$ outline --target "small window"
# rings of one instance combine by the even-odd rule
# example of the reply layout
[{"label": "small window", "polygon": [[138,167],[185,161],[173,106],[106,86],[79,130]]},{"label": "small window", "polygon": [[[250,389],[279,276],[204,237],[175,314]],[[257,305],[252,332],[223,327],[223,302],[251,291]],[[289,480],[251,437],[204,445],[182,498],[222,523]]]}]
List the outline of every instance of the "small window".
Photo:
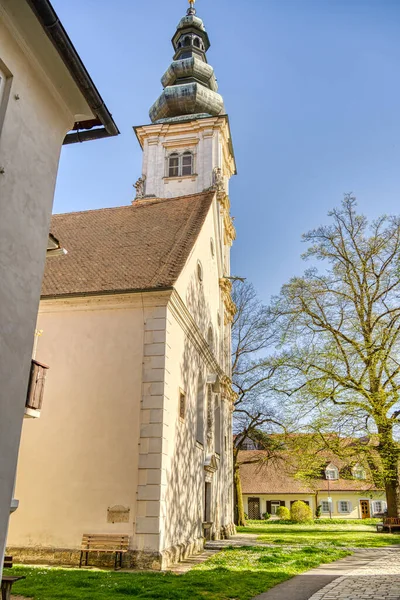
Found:
[{"label": "small window", "polygon": [[331,465],[329,465],[326,469],[325,471],[326,479],[333,480],[338,480],[339,478],[339,473],[337,468]]},{"label": "small window", "polygon": [[212,351],[210,352],[214,352],[214,335],[212,326],[210,324],[207,335],[207,341],[209,348]]},{"label": "small window", "polygon": [[356,466],[353,470],[353,477],[356,479],[361,480],[365,480],[366,478],[366,474],[365,470],[361,467],[360,466]]},{"label": "small window", "polygon": [[199,38],[195,37],[194,40],[194,46],[198,48],[200,48],[200,42]]},{"label": "small window", "polygon": [[210,248],[212,257],[216,256],[215,255],[215,249],[214,242],[213,238],[210,238]]},{"label": "small window", "polygon": [[186,396],[184,392],[182,391],[180,391],[179,402],[179,415],[180,419],[184,420],[185,419],[186,411]]},{"label": "small window", "polygon": [[217,320],[218,326],[221,326],[221,315],[219,311],[217,313]]},{"label": "small window", "polygon": [[169,177],[175,177],[179,176],[179,155],[177,154],[171,154],[169,158],[169,172],[168,170]]},{"label": "small window", "polygon": [[198,261],[197,266],[197,276],[199,281],[202,282],[203,282],[203,269],[202,265],[200,261]]},{"label": "small window", "polygon": [[186,47],[191,45],[191,38],[188,36],[187,35],[184,39],[183,45]]},{"label": "small window", "polygon": [[340,514],[341,513],[350,513],[351,511],[351,505],[349,501],[339,501],[339,506],[338,506]]},{"label": "small window", "polygon": [[182,157],[182,176],[192,175],[193,171],[193,156],[191,152],[185,152]]},{"label": "small window", "polygon": [[196,441],[203,445],[204,442],[204,386],[203,381],[201,375],[199,375],[197,390],[196,421]]},{"label": "small window", "polygon": [[325,500],[321,502],[321,507],[322,513],[330,513],[331,511],[330,506],[330,502]]}]

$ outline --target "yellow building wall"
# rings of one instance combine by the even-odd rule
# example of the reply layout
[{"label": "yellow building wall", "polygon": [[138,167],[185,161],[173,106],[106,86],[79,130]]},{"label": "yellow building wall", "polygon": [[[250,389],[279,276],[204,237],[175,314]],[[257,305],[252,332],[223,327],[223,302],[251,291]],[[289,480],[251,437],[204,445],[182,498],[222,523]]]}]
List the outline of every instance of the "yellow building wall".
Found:
[{"label": "yellow building wall", "polygon": [[[348,492],[331,492],[330,496],[332,499],[332,517],[344,519],[360,519],[361,515],[360,500],[368,500],[370,504],[370,516],[373,517],[373,501],[386,501],[386,497],[384,492],[364,492],[360,493]],[[260,498],[260,511],[261,515],[267,511],[266,505],[267,501],[285,501],[286,507],[290,509],[291,502],[299,500],[308,502],[315,516],[317,506],[323,501],[328,501],[328,492],[318,492],[318,505],[315,495],[311,494],[249,494],[243,495],[245,513],[249,514],[248,502],[249,498]],[[349,501],[351,504],[351,511],[347,513],[339,512],[339,501]],[[321,518],[325,518],[329,517],[329,513],[321,513]]]}]

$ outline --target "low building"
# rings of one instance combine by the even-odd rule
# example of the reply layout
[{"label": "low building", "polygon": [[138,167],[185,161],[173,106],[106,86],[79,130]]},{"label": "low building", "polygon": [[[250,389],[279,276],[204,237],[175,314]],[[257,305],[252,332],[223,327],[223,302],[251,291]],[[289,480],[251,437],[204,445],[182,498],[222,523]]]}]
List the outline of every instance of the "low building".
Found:
[{"label": "low building", "polygon": [[367,477],[367,471],[357,464],[352,468],[346,465],[338,458],[328,458],[319,478],[310,481],[306,481],[296,477],[296,473],[284,456],[264,461],[265,451],[243,451],[239,453],[240,473],[243,493],[244,509],[249,519],[261,519],[265,513],[275,515],[279,506],[285,506],[290,509],[294,501],[301,500],[310,506],[314,516],[319,505],[322,518],[330,518],[361,519],[381,516],[386,510],[386,499],[384,491],[377,488]]}]

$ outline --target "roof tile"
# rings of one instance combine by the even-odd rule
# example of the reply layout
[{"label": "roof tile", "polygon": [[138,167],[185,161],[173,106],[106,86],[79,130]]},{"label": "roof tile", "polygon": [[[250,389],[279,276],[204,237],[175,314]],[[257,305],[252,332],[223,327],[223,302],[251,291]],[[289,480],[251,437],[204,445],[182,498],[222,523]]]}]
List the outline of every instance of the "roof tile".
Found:
[{"label": "roof tile", "polygon": [[214,191],[166,199],[145,199],[128,206],[54,215],[51,224],[51,232],[67,251],[66,255],[47,260],[42,289],[42,298],[51,297],[169,288],[176,282],[197,239],[214,197]]}]

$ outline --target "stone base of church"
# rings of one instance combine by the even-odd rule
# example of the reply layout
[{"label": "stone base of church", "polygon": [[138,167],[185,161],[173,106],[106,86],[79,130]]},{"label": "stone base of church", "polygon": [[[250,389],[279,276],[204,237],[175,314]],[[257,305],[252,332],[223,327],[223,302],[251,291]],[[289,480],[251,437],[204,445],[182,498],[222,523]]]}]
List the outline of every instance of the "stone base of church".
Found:
[{"label": "stone base of church", "polygon": [[[204,539],[200,538],[190,542],[173,546],[160,553],[154,552],[137,551],[131,550],[123,555],[123,569],[153,570],[158,571],[167,569],[172,565],[192,555],[202,552],[204,548]],[[14,563],[25,564],[36,564],[54,566],[71,566],[78,567],[80,560],[80,550],[74,549],[51,548],[41,547],[7,547],[7,554],[13,556]],[[115,553],[102,553],[90,552],[88,560],[90,566],[114,569]]]}]

